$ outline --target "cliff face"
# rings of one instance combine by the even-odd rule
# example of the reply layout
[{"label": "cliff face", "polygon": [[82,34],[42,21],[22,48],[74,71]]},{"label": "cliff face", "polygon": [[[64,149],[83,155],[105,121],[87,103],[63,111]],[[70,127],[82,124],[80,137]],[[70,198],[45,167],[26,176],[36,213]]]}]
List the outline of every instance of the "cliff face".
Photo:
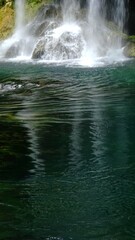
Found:
[{"label": "cliff face", "polygon": [[[135,0],[124,0],[125,2],[126,12],[125,27],[126,32],[130,35],[135,35]],[[109,8],[113,8],[112,7],[114,3],[114,0],[106,0],[106,2],[108,9],[108,16],[109,14]],[[87,0],[83,0],[81,1],[85,1]]]},{"label": "cliff face", "polygon": [[134,0],[130,0],[129,2],[128,11],[129,12],[128,15],[128,25],[127,28],[128,26],[128,31],[129,35],[135,35],[135,1]]}]

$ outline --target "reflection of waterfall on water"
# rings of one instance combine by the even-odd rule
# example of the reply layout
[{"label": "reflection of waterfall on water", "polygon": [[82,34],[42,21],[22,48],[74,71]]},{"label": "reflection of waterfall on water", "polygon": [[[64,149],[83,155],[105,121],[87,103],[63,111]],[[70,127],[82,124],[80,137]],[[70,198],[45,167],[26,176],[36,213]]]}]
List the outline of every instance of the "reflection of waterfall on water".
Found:
[{"label": "reflection of waterfall on water", "polygon": [[106,11],[107,7],[104,0],[87,0],[87,4],[88,8],[82,10],[80,7],[79,1],[75,0],[69,0],[71,1],[63,0],[61,6],[53,4],[47,5],[43,5],[33,20],[25,26],[24,24],[25,8],[25,0],[16,0],[16,25],[15,32],[12,37],[6,40],[0,45],[1,51],[1,58],[29,59],[43,60],[46,61],[62,62],[66,60],[73,62],[73,60],[80,64],[85,64],[92,65],[101,62],[103,63],[110,60],[114,61],[121,60],[121,56],[123,59],[121,33],[123,29],[125,14],[125,9],[124,0],[115,0],[113,7],[110,13],[114,23],[110,26],[106,19]]}]

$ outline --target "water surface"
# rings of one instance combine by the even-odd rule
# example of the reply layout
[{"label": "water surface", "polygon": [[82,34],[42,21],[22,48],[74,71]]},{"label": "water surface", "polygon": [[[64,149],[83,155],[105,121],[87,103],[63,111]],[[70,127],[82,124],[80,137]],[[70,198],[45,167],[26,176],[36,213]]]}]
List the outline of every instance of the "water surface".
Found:
[{"label": "water surface", "polygon": [[0,68],[0,240],[72,240],[135,240],[135,109],[135,61],[130,61],[121,64],[95,68],[71,67],[31,63],[0,62]]}]

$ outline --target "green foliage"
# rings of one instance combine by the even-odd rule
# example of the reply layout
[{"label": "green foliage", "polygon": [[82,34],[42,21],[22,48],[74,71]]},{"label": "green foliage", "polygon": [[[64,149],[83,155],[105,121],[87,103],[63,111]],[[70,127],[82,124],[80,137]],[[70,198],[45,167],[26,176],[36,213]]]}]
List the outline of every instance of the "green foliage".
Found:
[{"label": "green foliage", "polygon": [[4,6],[5,2],[5,0],[0,0],[0,7]]},{"label": "green foliage", "polygon": [[32,4],[30,3],[37,4],[43,2],[43,0],[29,0],[27,1],[29,5],[30,4]]},{"label": "green foliage", "polygon": [[53,2],[53,0],[27,0],[26,5],[26,13],[27,11],[26,18],[27,20],[33,17],[41,5],[45,3],[46,4]]},{"label": "green foliage", "polygon": [[38,5],[42,3],[48,3],[52,1],[50,0],[27,0],[27,4],[30,5]]},{"label": "green foliage", "polygon": [[129,36],[128,38],[131,42],[135,43],[135,35],[131,35],[133,36]]}]

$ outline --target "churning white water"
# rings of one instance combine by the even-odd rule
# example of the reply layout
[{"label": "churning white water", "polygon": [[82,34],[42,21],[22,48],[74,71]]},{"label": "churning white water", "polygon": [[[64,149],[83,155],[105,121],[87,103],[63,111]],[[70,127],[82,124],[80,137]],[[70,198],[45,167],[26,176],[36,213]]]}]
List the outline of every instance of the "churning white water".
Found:
[{"label": "churning white water", "polygon": [[33,59],[45,61],[63,62],[64,61],[75,62],[79,64],[91,66],[121,60],[124,58],[122,51],[122,39],[121,37],[123,29],[125,17],[125,7],[124,0],[114,0],[114,4],[110,13],[112,21],[111,24],[106,20],[106,13],[107,9],[105,0],[87,0],[87,8],[81,10],[79,0],[63,0],[61,6],[54,4],[43,6],[41,8],[33,20],[29,23],[25,24],[25,0],[16,0],[16,21],[14,34],[9,38],[0,44],[0,58],[13,59]]}]

